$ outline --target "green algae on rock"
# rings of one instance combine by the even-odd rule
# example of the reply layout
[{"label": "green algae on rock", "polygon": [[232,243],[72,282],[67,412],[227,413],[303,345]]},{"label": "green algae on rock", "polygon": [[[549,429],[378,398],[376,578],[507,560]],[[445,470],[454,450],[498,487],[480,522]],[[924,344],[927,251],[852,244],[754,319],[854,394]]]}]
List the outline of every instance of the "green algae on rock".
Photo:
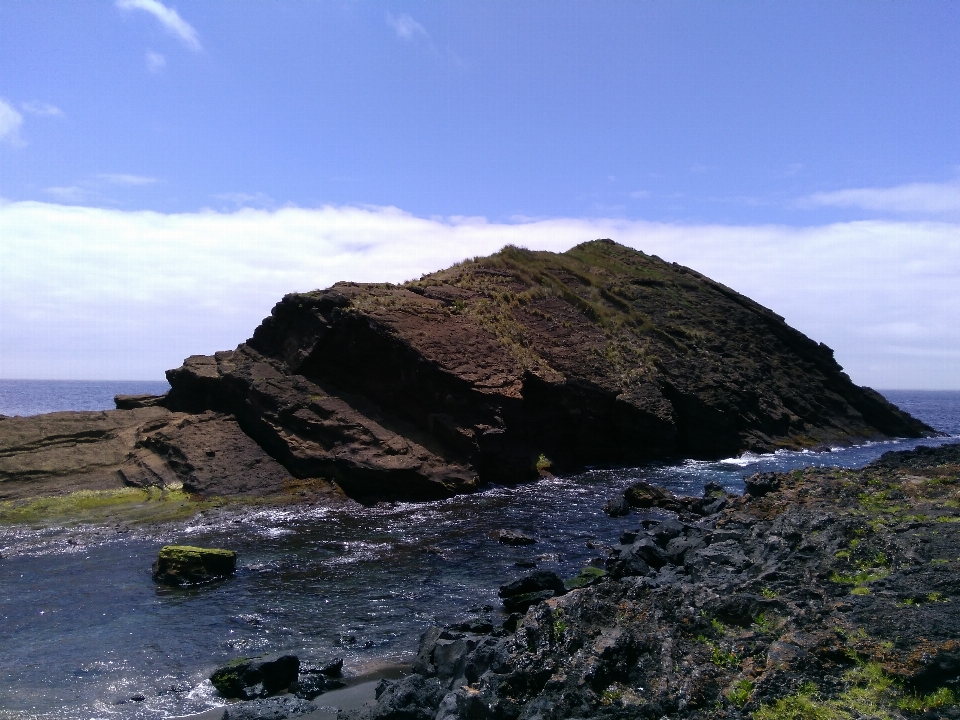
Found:
[{"label": "green algae on rock", "polygon": [[175,585],[197,584],[225,578],[233,574],[236,567],[236,553],[229,550],[188,546],[167,545],[160,549],[157,561],[152,566],[153,580],[164,584]]}]

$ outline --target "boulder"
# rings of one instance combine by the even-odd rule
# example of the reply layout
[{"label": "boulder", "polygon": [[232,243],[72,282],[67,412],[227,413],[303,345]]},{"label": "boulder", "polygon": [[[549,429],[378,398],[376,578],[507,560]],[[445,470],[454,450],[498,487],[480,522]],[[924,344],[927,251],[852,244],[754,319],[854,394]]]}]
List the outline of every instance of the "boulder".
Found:
[{"label": "boulder", "polygon": [[161,395],[139,394],[129,395],[119,394],[114,397],[115,406],[119,410],[127,410],[150,407],[161,407],[166,395]]},{"label": "boulder", "polygon": [[157,558],[152,567],[152,577],[157,582],[174,586],[204,583],[225,578],[233,574],[236,567],[236,553],[230,550],[172,545],[162,547]]},{"label": "boulder", "polygon": [[643,480],[632,485],[625,491],[624,496],[626,502],[635,507],[643,508],[658,507],[664,507],[664,503],[675,504],[675,496],[671,493],[663,488],[651,485]]},{"label": "boulder", "polygon": [[212,684],[223,697],[249,699],[268,696],[287,690],[293,683],[297,682],[300,664],[299,659],[293,655],[282,655],[251,658],[238,658],[217,669],[210,678]]},{"label": "boulder", "polygon": [[756,473],[748,477],[744,480],[745,486],[745,493],[756,498],[762,497],[767,494],[779,488],[780,484],[779,474],[772,472],[766,473]]},{"label": "boulder", "polygon": [[630,511],[630,507],[625,497],[620,496],[608,499],[603,509],[603,511],[611,517],[620,517],[628,515]]},{"label": "boulder", "polygon": [[553,572],[547,571],[537,571],[500,587],[498,594],[502,599],[523,594],[548,590],[552,591],[557,595],[563,595],[566,591],[563,580]]},{"label": "boulder", "polygon": [[398,681],[381,681],[376,690],[376,704],[371,710],[369,716],[370,720],[434,720],[438,707],[447,693],[438,680],[425,678],[420,675],[410,675]]},{"label": "boulder", "polygon": [[503,606],[506,613],[524,612],[530,607],[553,597],[557,594],[552,590],[544,590],[540,591],[519,594],[507,597],[503,599]]},{"label": "boulder", "polygon": [[565,586],[568,591],[571,590],[589,586],[597,583],[608,573],[604,570],[596,567],[588,566],[582,569],[576,576],[565,581]]},{"label": "boulder", "polygon": [[298,680],[289,686],[290,690],[296,697],[311,700],[327,690],[326,678],[320,674],[302,674]]}]

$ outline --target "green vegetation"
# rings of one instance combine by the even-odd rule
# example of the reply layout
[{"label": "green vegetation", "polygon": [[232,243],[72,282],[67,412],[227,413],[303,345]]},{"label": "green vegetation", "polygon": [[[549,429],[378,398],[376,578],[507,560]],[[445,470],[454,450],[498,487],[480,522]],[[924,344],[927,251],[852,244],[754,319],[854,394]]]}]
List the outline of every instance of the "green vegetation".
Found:
[{"label": "green vegetation", "polygon": [[907,695],[901,698],[897,701],[897,705],[900,709],[917,713],[926,711],[960,704],[960,696],[949,688],[943,687],[933,692],[923,696],[913,695]]},{"label": "green vegetation", "polygon": [[719,646],[711,644],[711,662],[718,667],[735,667],[739,665],[740,659],[736,653],[732,651],[723,651]]},{"label": "green vegetation", "polygon": [[548,470],[552,466],[552,462],[541,452],[535,464],[535,467],[538,472],[542,472]]},{"label": "green vegetation", "polygon": [[555,638],[558,638],[563,635],[567,628],[565,621],[563,619],[564,613],[562,608],[557,608],[554,612],[553,630]]},{"label": "green vegetation", "polygon": [[732,705],[738,707],[743,707],[748,702],[754,686],[750,680],[742,679],[733,684],[728,692],[727,696]]},{"label": "green vegetation", "polygon": [[605,570],[590,566],[588,566],[581,569],[577,576],[564,581],[565,587],[569,590],[585,587],[596,583],[599,579],[607,574]]},{"label": "green vegetation", "polygon": [[777,592],[772,589],[768,587],[764,587],[761,591],[762,597],[769,599],[773,599],[779,596]]},{"label": "green vegetation", "polygon": [[878,720],[892,720],[900,716],[896,709],[912,712],[920,712],[960,704],[960,699],[950,688],[941,688],[927,695],[919,696],[907,692],[876,663],[866,663],[845,674],[847,689],[834,698],[820,698],[813,683],[805,685],[798,693],[761,707],[753,715],[753,720],[852,720],[862,718],[872,718]]},{"label": "green vegetation", "polygon": [[755,617],[753,624],[756,630],[762,633],[769,633],[775,628],[775,621],[772,619],[767,617],[765,613],[761,612]]},{"label": "green vegetation", "polygon": [[623,690],[619,685],[615,684],[609,687],[601,693],[600,701],[602,705],[609,706],[621,701],[623,696]]},{"label": "green vegetation", "polygon": [[35,524],[53,521],[66,524],[94,523],[103,524],[111,522],[140,523],[161,522],[189,518],[201,510],[222,505],[224,501],[218,498],[197,500],[178,487],[160,488],[138,488],[126,487],[113,490],[81,490],[68,495],[32,498],[25,501],[7,501],[0,503],[0,524]]}]

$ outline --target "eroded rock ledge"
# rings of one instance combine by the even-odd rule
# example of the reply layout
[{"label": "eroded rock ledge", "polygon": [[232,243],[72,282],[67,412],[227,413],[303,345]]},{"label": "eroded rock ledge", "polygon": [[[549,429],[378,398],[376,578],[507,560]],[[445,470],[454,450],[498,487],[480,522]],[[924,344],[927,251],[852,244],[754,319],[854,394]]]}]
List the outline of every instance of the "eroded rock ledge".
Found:
[{"label": "eroded rock ledge", "polygon": [[897,409],[872,390],[855,386],[834,360],[832,351],[789,327],[778,315],[698,273],[603,239],[557,254],[508,248],[490,257],[474,259],[403,285],[340,283],[326,290],[285,296],[245,344],[213,356],[194,356],[166,375],[173,389],[164,398],[120,397],[116,413],[78,413],[0,420],[0,499],[42,493],[44,483],[89,487],[180,483],[199,494],[269,494],[291,481],[327,479],[358,500],[437,498],[474,490],[489,482],[511,483],[599,464],[633,464],[664,457],[716,457],[744,452],[850,443],[872,438],[934,434],[930,428]]}]

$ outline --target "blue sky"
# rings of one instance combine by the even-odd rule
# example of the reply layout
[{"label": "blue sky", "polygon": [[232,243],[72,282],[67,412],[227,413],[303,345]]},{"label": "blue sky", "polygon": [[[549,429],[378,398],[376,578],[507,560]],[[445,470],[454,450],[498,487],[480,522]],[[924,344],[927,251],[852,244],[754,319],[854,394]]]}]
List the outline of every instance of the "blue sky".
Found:
[{"label": "blue sky", "polygon": [[[801,329],[833,346],[856,381],[883,387],[960,387],[960,336],[952,330],[960,302],[960,167],[960,6],[954,2],[199,2],[144,0],[77,3],[5,2],[0,10],[0,377],[156,377],[191,352],[208,352],[240,343],[280,295],[345,279],[401,280],[510,241],[557,250],[602,233],[709,273],[772,307]],[[227,277],[219,266],[227,255],[234,273]]]}]

